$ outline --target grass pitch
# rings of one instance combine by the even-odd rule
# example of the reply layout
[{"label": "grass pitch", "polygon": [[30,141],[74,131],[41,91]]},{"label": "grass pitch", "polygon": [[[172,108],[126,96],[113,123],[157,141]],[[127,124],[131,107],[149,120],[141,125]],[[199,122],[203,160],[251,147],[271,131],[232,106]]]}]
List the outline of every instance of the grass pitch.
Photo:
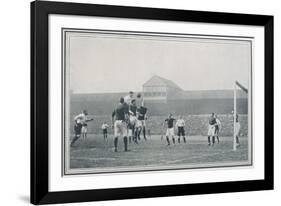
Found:
[{"label": "grass pitch", "polygon": [[142,138],[139,144],[131,143],[128,147],[130,151],[128,152],[124,152],[124,148],[123,139],[119,139],[118,146],[118,152],[114,152],[112,135],[108,135],[108,142],[105,142],[102,135],[94,135],[88,134],[87,140],[80,138],[70,150],[70,169],[93,169],[93,171],[101,169],[103,170],[110,169],[126,168],[130,170],[137,168],[142,169],[154,167],[154,169],[166,167],[171,167],[175,166],[183,168],[188,168],[209,167],[231,165],[249,165],[248,138],[246,137],[240,137],[240,147],[235,151],[232,150],[233,145],[233,141],[232,137],[220,137],[220,143],[212,146],[208,146],[207,141],[207,137],[197,136],[187,137],[187,143],[184,143],[182,139],[180,145],[176,140],[176,144],[168,146],[165,137],[161,140],[161,135],[154,135],[146,141]]}]

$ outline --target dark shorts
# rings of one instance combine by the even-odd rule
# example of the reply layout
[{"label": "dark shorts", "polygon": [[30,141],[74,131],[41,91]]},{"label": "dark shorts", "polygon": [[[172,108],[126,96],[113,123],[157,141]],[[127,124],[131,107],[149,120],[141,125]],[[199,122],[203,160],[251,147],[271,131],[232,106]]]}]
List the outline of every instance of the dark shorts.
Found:
[{"label": "dark shorts", "polygon": [[75,124],[74,127],[75,135],[81,135],[82,124]]},{"label": "dark shorts", "polygon": [[178,136],[185,136],[185,132],[184,127],[178,127]]},{"label": "dark shorts", "polygon": [[103,129],[103,134],[107,134],[107,129]]},{"label": "dark shorts", "polygon": [[217,124],[215,127],[215,134],[218,134],[219,132],[219,126]]}]

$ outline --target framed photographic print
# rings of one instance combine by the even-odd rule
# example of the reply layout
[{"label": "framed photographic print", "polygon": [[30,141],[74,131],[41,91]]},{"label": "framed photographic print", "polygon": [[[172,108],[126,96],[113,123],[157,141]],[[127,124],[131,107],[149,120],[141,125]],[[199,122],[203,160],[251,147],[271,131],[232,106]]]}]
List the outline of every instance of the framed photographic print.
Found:
[{"label": "framed photographic print", "polygon": [[273,189],[273,16],[148,8],[70,3],[36,1],[31,3],[31,203],[42,204],[154,197],[232,192]]}]

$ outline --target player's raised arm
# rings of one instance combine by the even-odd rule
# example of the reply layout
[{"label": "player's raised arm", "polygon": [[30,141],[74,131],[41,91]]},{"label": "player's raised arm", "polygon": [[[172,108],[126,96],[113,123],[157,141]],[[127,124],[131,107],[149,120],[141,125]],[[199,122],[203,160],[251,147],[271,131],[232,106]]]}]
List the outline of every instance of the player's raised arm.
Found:
[{"label": "player's raised arm", "polygon": [[89,122],[94,120],[94,118],[93,118],[86,118],[86,120],[84,121]]}]

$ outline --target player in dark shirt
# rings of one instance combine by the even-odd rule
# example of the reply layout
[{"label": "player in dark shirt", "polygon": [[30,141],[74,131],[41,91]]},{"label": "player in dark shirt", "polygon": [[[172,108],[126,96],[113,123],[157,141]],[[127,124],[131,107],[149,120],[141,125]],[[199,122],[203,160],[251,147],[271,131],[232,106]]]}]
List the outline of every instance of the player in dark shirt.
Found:
[{"label": "player in dark shirt", "polygon": [[[172,115],[173,114],[169,114],[168,118],[166,119],[165,120],[166,125],[167,123],[166,138],[168,145],[169,147],[170,143],[169,136],[173,137],[172,138],[173,143],[175,146],[174,130],[174,121],[177,120],[173,118]],[[164,125],[165,127],[165,124]]]},{"label": "player in dark shirt", "polygon": [[145,141],[147,140],[146,137],[146,124],[145,120],[147,119],[146,113],[147,115],[147,108],[143,105],[138,108],[137,109],[137,139],[140,140],[140,135],[142,130],[143,132],[143,136]]},{"label": "player in dark shirt", "polygon": [[216,120],[215,129],[215,135],[217,138],[217,142],[219,145],[220,141],[219,136],[219,132],[221,128],[221,121],[219,119],[217,113],[215,116]]},{"label": "player in dark shirt", "polygon": [[129,106],[129,114],[132,115],[136,116],[137,114],[137,108],[136,101],[134,98],[131,102],[131,104]]},{"label": "player in dark shirt", "polygon": [[137,112],[136,100],[134,99],[132,99],[130,104],[129,107],[129,119],[128,130],[129,142],[130,144],[132,139],[137,145],[138,142],[137,141],[135,129],[137,121],[137,116],[136,118]]},{"label": "player in dark shirt", "polygon": [[234,121],[235,132],[236,142],[236,146],[239,147],[240,145],[239,137],[240,131],[241,126],[239,120],[239,116],[236,112],[235,123]]},{"label": "player in dark shirt", "polygon": [[112,125],[114,125],[114,144],[115,152],[117,152],[118,141],[118,137],[123,137],[124,145],[124,150],[125,152],[128,151],[128,147],[127,130],[127,123],[126,123],[128,120],[129,106],[124,102],[124,98],[122,96],[120,99],[120,102],[115,109],[112,114]]}]

